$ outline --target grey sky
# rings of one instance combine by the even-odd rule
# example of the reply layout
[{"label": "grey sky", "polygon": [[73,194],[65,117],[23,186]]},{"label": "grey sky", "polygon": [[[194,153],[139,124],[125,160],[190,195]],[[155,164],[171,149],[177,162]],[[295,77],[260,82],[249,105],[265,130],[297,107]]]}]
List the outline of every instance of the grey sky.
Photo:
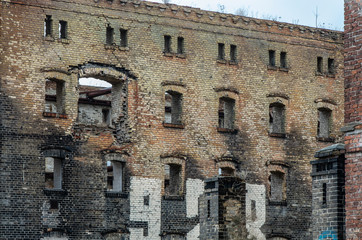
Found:
[{"label": "grey sky", "polygon": [[[343,23],[344,19],[343,14],[343,8],[344,0],[170,0],[170,3],[187,6],[190,6],[207,10],[216,11],[220,11],[220,5],[224,7],[224,12],[234,14],[239,7],[247,10],[250,16],[259,18],[263,18],[263,16],[269,16],[276,17],[280,21],[315,27],[316,25],[316,19],[315,15],[317,6],[318,8],[318,27],[321,27],[330,29],[343,31]],[[162,2],[162,0],[152,0],[155,2]]]}]

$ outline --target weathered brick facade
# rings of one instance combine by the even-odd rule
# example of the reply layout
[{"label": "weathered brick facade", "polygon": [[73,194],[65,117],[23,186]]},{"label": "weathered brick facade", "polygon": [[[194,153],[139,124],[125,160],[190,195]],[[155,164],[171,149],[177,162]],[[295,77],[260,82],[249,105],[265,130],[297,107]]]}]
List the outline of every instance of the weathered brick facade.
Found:
[{"label": "weathered brick facade", "polygon": [[[201,231],[199,212],[206,212],[199,200],[205,198],[204,180],[221,174],[238,176],[244,180],[245,199],[241,199],[240,212],[246,215],[240,223],[241,233],[255,239],[311,239],[311,167],[309,163],[315,151],[342,140],[340,129],[343,125],[344,106],[343,93],[343,40],[340,32],[211,12],[181,6],[122,0],[118,1],[100,0],[0,0],[0,166],[0,235],[2,239],[150,239],[207,239],[207,233]],[[110,125],[98,125],[79,122],[78,107],[80,91],[78,78],[92,77],[112,83]],[[108,162],[112,162],[113,176],[122,171],[122,187],[116,191],[108,189]],[[53,81],[56,86],[56,96],[46,97],[46,79]],[[47,101],[56,101],[57,112],[47,112]],[[46,188],[46,179],[61,187]],[[240,239],[236,231],[227,238]],[[47,169],[47,160],[53,168]]]},{"label": "weathered brick facade", "polygon": [[346,229],[347,239],[362,239],[362,181],[361,177],[362,167],[362,87],[362,25],[362,4],[360,0],[345,0],[345,39],[344,43],[345,49],[345,126],[342,130],[345,131],[346,157],[345,167],[346,169]]}]

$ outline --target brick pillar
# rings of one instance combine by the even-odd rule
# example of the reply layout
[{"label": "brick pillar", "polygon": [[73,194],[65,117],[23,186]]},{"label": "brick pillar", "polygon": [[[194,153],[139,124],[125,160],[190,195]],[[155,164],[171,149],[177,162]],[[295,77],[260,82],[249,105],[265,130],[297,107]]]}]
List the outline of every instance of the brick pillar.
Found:
[{"label": "brick pillar", "polygon": [[362,239],[362,162],[362,75],[362,4],[361,0],[345,0],[345,41],[344,43],[345,51],[345,122],[346,126],[342,129],[345,133],[346,157],[345,165],[346,177],[345,181],[346,185],[346,231],[347,239]]},{"label": "brick pillar", "polygon": [[314,155],[318,160],[311,161],[312,167],[312,202],[313,208],[312,215],[312,229],[313,239],[336,239],[341,240],[345,239],[344,210],[344,151],[345,153],[344,144],[336,144],[320,150]]}]

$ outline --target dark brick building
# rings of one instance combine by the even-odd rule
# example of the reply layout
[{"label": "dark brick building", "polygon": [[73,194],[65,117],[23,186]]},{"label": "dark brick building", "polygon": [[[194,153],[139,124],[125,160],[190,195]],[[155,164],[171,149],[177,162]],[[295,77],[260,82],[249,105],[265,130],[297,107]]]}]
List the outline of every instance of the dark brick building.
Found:
[{"label": "dark brick building", "polygon": [[[257,239],[311,239],[312,192],[311,161],[316,150],[341,141],[344,111],[343,74],[343,40],[340,32],[212,12],[170,4],[166,5],[143,1],[75,0],[0,0],[0,239],[210,239],[240,239],[246,237]],[[104,87],[82,86],[81,79],[92,78],[109,83]]]}]

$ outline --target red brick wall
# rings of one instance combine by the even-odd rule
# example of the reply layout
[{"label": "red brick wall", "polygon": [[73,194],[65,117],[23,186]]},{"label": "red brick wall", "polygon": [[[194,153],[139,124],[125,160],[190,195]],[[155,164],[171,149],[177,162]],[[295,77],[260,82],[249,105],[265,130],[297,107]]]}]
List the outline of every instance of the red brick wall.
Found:
[{"label": "red brick wall", "polygon": [[[362,85],[362,70],[361,66],[362,62],[362,28],[361,21],[362,17],[361,0],[345,0],[345,123],[362,122],[362,97],[361,93]],[[345,167],[346,173],[346,233],[347,239],[362,239],[362,178],[360,177],[362,172],[362,124],[360,123],[351,128],[345,135],[346,153],[346,163]]]}]

